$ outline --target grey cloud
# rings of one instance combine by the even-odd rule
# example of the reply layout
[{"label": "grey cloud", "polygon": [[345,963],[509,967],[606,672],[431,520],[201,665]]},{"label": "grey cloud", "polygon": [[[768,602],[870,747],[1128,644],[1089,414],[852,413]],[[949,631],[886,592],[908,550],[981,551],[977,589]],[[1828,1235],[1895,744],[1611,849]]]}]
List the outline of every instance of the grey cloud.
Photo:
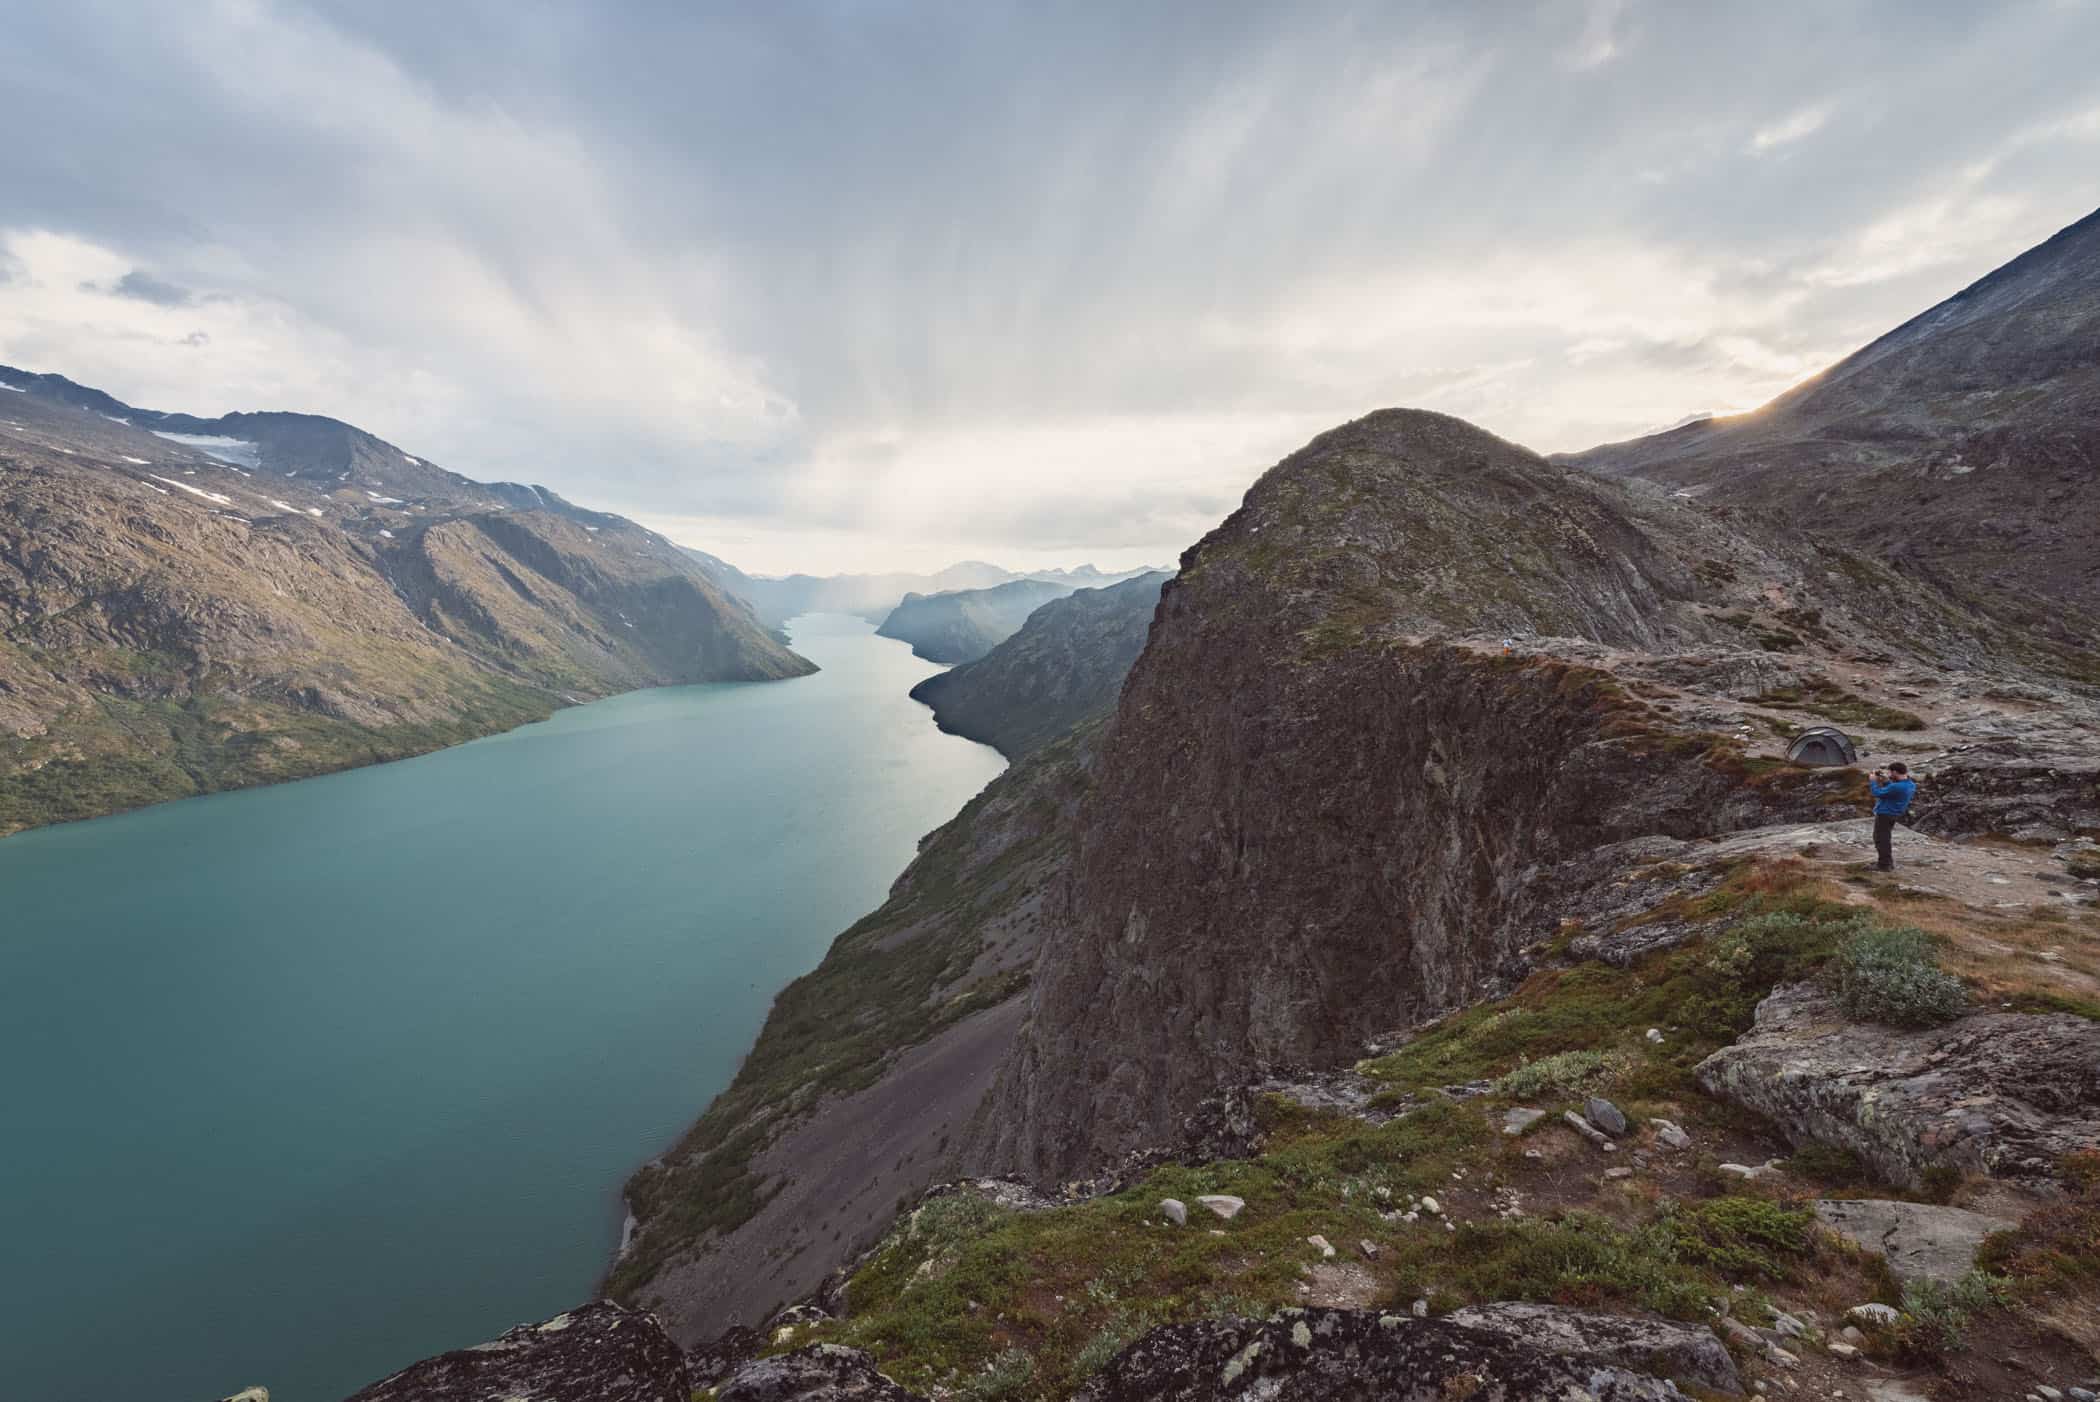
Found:
[{"label": "grey cloud", "polygon": [[133,269],[105,289],[93,288],[88,290],[105,290],[113,295],[132,298],[158,306],[173,307],[186,306],[195,300],[194,294],[187,289],[155,277],[139,269]]},{"label": "grey cloud", "polygon": [[[1766,368],[1882,330],[2096,203],[2091,142],[2020,135],[2100,104],[2095,7],[2038,1],[1991,7],[1898,0],[1721,7],[1662,4],[1176,0],[1143,6],[952,0],[878,6],[628,3],[588,7],[512,0],[339,0],[156,12],[105,0],[26,0],[0,53],[0,120],[47,135],[0,149],[8,222],[80,236],[156,270],[140,291],[200,286],[313,334],[282,357],[341,398],[305,406],[358,418],[462,471],[546,482],[569,496],[673,513],[850,522],[944,435],[1015,426],[1346,415],[1409,398],[1508,421],[1543,448],[1644,426],[1717,401],[1748,347]],[[1056,473],[987,461],[960,513],[997,541],[1173,529],[1199,509],[1139,453],[1124,488],[1057,491]],[[1466,311],[1496,291],[1465,281],[1484,262],[1549,269],[1604,258],[1654,261],[1705,301],[1629,311],[1623,359],[1564,354],[1590,332],[1550,305]],[[2001,210],[1998,223],[1948,256],[1859,283],[1831,269],[1874,266],[1858,240],[1905,210],[1940,199]],[[1295,440],[1224,455],[1200,509],[1210,511]],[[813,498],[805,478],[845,438],[857,468]],[[1648,376],[1654,393],[1607,404],[1582,376]],[[1750,148],[1810,110],[1821,125],[1758,156]],[[213,357],[237,339],[211,322]],[[721,406],[775,399],[790,413]],[[1405,297],[1370,294],[1405,273]]]}]

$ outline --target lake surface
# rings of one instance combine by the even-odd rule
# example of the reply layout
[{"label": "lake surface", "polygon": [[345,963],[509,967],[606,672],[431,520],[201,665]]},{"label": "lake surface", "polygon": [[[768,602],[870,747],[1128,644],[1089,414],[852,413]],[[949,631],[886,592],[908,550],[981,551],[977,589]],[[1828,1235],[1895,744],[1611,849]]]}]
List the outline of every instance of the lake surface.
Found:
[{"label": "lake surface", "polygon": [[618,1187],[634,1166],[669,1143],[728,1080],[779,986],[815,965],[835,934],[878,903],[924,833],[947,819],[1003,766],[995,751],[938,732],[907,689],[937,669],[853,617],[810,615],[791,625],[796,648],[826,670],[788,682],[671,688],[618,697],[435,755],[277,787],[198,799],[0,840],[0,1396],[32,1402],[200,1402],[261,1382],[278,1402],[329,1402],[422,1356],[476,1342],[587,1299],[619,1236]]}]

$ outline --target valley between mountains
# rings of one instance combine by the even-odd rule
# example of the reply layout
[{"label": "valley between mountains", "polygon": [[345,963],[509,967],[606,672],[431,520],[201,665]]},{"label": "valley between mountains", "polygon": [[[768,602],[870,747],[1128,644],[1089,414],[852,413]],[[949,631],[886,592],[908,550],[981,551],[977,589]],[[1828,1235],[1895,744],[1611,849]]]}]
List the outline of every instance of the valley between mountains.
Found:
[{"label": "valley between mountains", "polygon": [[[2095,215],[1758,412],[1551,461],[1444,414],[1386,409],[1333,428],[1272,467],[1176,569],[1042,602],[974,659],[918,688],[942,725],[996,743],[1014,764],[923,843],[887,898],[781,994],[733,1084],[626,1186],[633,1227],[596,1304],[409,1367],[357,1398],[1241,1398],[2092,1397],[2100,1372],[2100,408],[2100,217]],[[342,571],[372,570],[436,699],[456,674],[546,690],[580,674],[576,638],[517,611],[530,598],[633,601],[631,569],[583,577],[568,515],[503,505],[447,520],[501,585],[393,588],[379,547],[337,527]],[[762,621],[705,577],[679,576],[709,620],[678,649],[683,665],[792,669]],[[43,622],[40,685],[112,693],[119,645],[84,591],[79,635]],[[1892,874],[1872,870],[1866,768],[1903,759],[1922,783]],[[9,467],[128,508],[138,486],[40,453]],[[177,672],[195,689],[257,667],[192,623]],[[1790,763],[1790,740],[1820,724],[1846,730],[1864,766]],[[327,693],[361,725],[397,714],[400,698],[342,674]],[[986,601],[936,595],[925,637],[952,646]],[[171,485],[233,496],[242,484],[196,462]],[[371,491],[354,466],[312,509]],[[431,580],[472,574],[440,548]],[[135,531],[172,530],[156,497]],[[319,528],[288,512],[285,549]],[[311,688],[295,648],[273,664]]]}]

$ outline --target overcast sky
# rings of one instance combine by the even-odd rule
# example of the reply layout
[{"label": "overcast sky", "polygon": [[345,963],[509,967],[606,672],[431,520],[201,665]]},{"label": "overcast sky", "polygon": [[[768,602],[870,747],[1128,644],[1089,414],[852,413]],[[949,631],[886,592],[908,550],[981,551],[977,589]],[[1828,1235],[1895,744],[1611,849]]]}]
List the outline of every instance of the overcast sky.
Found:
[{"label": "overcast sky", "polygon": [[0,34],[0,362],[65,374],[145,406],[203,413],[282,407],[338,415],[470,476],[537,481],[763,571],[935,565],[965,555],[1017,564],[1166,562],[1228,511],[1257,472],[1322,428],[1382,405],[1438,407],[1543,451],[1570,449],[1760,402],[2100,205],[2100,6],[2093,3],[1496,3],[783,0],[542,5],[523,0],[12,1]]}]

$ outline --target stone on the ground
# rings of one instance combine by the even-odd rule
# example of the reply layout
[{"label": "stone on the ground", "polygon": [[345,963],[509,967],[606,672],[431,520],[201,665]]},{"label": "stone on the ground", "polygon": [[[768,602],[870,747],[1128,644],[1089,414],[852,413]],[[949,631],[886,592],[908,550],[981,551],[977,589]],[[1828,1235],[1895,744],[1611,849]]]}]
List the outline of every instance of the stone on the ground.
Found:
[{"label": "stone on the ground", "polygon": [[1198,1204],[1208,1209],[1221,1219],[1230,1220],[1238,1214],[1245,1206],[1244,1200],[1236,1196],[1219,1194],[1198,1196],[1197,1200]]},{"label": "stone on the ground", "polygon": [[1469,1306],[1446,1317],[1447,1322],[1502,1333],[1549,1352],[1594,1359],[1717,1392],[1739,1394],[1743,1387],[1734,1362],[1722,1341],[1709,1328],[1649,1318],[1594,1313],[1541,1304],[1511,1302]]},{"label": "stone on the ground", "polygon": [[1546,1116],[1546,1112],[1535,1108],[1515,1107],[1505,1112],[1502,1128],[1503,1134],[1513,1136],[1521,1134]]},{"label": "stone on the ground", "polygon": [[1776,1366],[1792,1369],[1799,1366],[1800,1360],[1798,1356],[1782,1348],[1758,1331],[1733,1318],[1724,1316],[1719,1322],[1719,1327],[1725,1335],[1748,1353]]},{"label": "stone on the ground", "polygon": [[684,1355],[651,1315],[602,1300],[539,1323],[516,1327],[492,1341],[423,1360],[355,1393],[347,1402],[492,1402],[519,1397],[591,1399],[595,1402],[687,1402],[693,1389]]},{"label": "stone on the ground", "polygon": [[1730,1162],[1725,1162],[1718,1165],[1718,1171],[1735,1175],[1747,1181],[1752,1181],[1778,1172],[1778,1161],[1771,1160],[1761,1165],[1747,1165]]},{"label": "stone on the ground", "polygon": [[1914,1188],[1933,1167],[2013,1178],[2048,1178],[2065,1155],[2100,1140],[2100,1023],[2068,1014],[1977,1013],[1934,1029],[1904,1030],[1850,1021],[1829,994],[1809,983],[1778,988],[1758,1006],[1755,1025],[1741,1040],[1703,1060],[1695,1071],[1702,1088],[1774,1121],[1794,1144],[1821,1143],[1851,1150],[1889,1181]]},{"label": "stone on the ground", "polygon": [[1882,1328],[1892,1327],[1900,1321],[1900,1313],[1895,1307],[1880,1303],[1863,1303],[1849,1308],[1846,1313],[1847,1319],[1859,1324]]},{"label": "stone on the ground", "polygon": [[1604,1176],[1607,1180],[1620,1180],[1631,1178],[1635,1171],[1632,1167],[1612,1167],[1605,1171]]},{"label": "stone on the ground", "polygon": [[1808,1326],[1800,1319],[1789,1313],[1775,1310],[1773,1314],[1773,1326],[1781,1335],[1791,1338],[1805,1337],[1808,1333]]},{"label": "stone on the ground", "polygon": [[1608,1135],[1616,1137],[1624,1135],[1628,1127],[1626,1116],[1611,1100],[1593,1095],[1585,1103],[1585,1116],[1594,1125]]},{"label": "stone on the ground", "polygon": [[1075,1402],[1204,1402],[1223,1397],[1260,1396],[1286,1402],[1334,1402],[1372,1397],[1400,1402],[1442,1402],[1453,1397],[1492,1402],[1587,1396],[1621,1402],[1683,1402],[1670,1384],[1599,1359],[1558,1355],[1505,1335],[1429,1320],[1366,1311],[1312,1309],[1287,1311],[1270,1320],[1210,1320],[1156,1327],[1122,1351],[1076,1395]]},{"label": "stone on the ground", "polygon": [[2014,1228],[2016,1222],[1958,1208],[1929,1204],[1881,1200],[1819,1200],[1812,1205],[1821,1224],[1862,1248],[1883,1255],[1891,1273],[1900,1284],[1921,1280],[1953,1281],[1973,1269],[1978,1248],[1989,1234]]},{"label": "stone on the ground", "polygon": [[1563,1121],[1585,1138],[1602,1147],[1609,1147],[1611,1141],[1603,1132],[1583,1116],[1574,1111],[1570,1110],[1563,1113]]},{"label": "stone on the ground", "polygon": [[1360,1239],[1358,1244],[1361,1254],[1367,1259],[1376,1259],[1380,1253],[1377,1244],[1368,1239]]},{"label": "stone on the ground", "polygon": [[[859,1350],[826,1343],[741,1365],[716,1387],[716,1402],[924,1402],[920,1395],[908,1391],[878,1371],[869,1355]],[[594,1398],[593,1394],[548,1394],[566,1400],[571,1396]]]},{"label": "stone on the ground", "polygon": [[1855,1345],[1845,1342],[1832,1342],[1827,1347],[1829,1353],[1838,1358],[1848,1360],[1856,1359],[1860,1355],[1860,1351]]},{"label": "stone on the ground", "polygon": [[1319,1251],[1323,1259],[1331,1259],[1337,1254],[1336,1249],[1322,1234],[1315,1234],[1306,1238],[1307,1243]]},{"label": "stone on the ground", "polygon": [[1432,1216],[1438,1215],[1443,1211],[1437,1199],[1431,1196],[1425,1196],[1420,1199],[1420,1211]]},{"label": "stone on the ground", "polygon": [[1689,1133],[1674,1121],[1656,1117],[1649,1122],[1655,1127],[1658,1140],[1667,1147],[1674,1149],[1683,1149],[1689,1147],[1692,1141]]},{"label": "stone on the ground", "polygon": [[1165,1198],[1157,1206],[1163,1216],[1178,1226],[1187,1225],[1187,1206],[1179,1200],[1172,1198]]}]

